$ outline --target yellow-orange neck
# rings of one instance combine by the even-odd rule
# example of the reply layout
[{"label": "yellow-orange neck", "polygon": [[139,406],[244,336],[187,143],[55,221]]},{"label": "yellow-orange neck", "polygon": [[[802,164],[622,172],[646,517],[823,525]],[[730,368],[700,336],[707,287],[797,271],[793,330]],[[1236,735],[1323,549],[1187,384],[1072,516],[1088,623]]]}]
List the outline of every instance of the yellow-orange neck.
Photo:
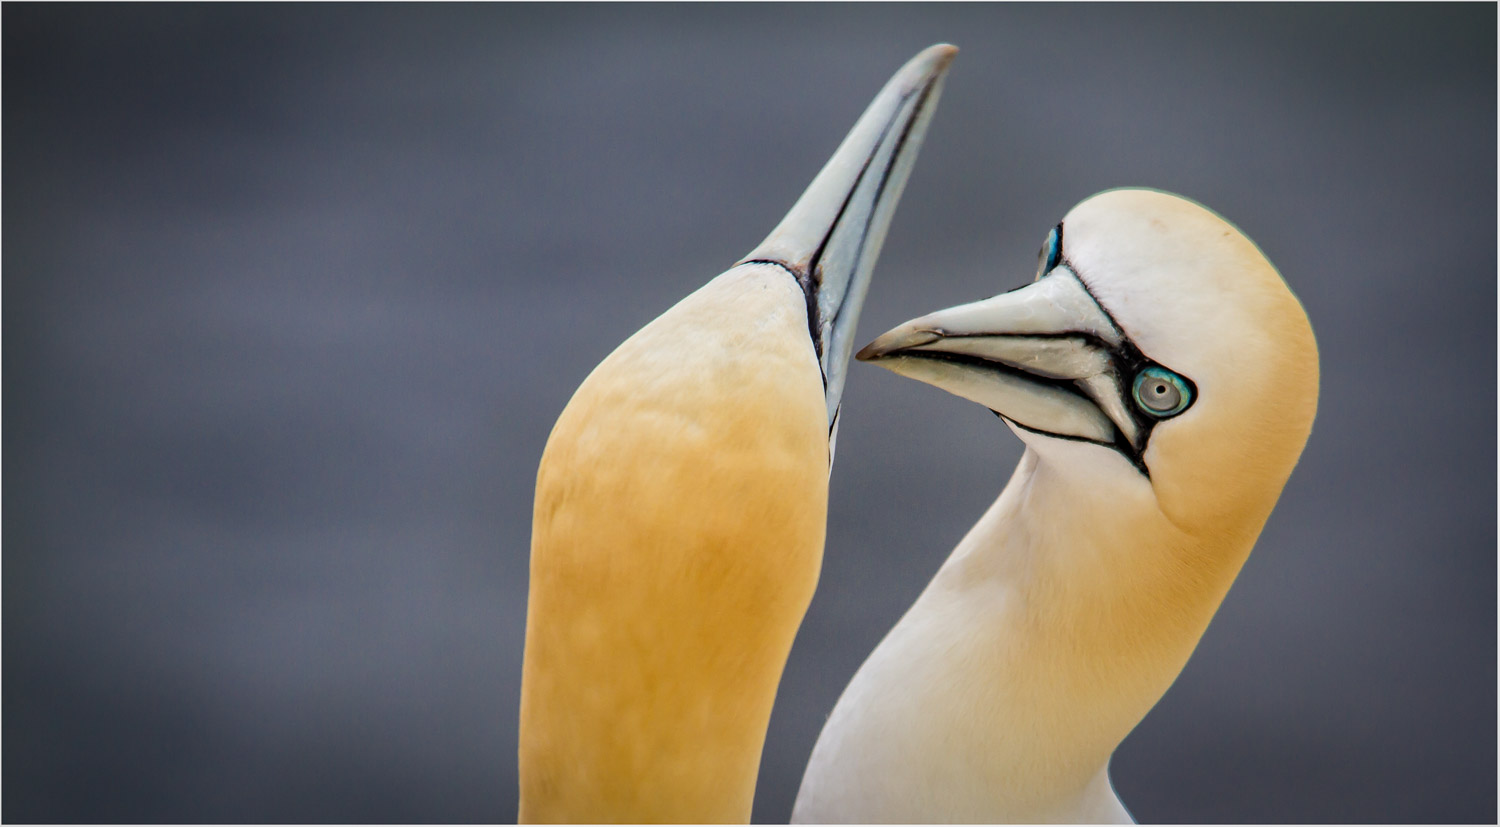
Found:
[{"label": "yellow-orange neck", "polygon": [[827,421],[820,374],[807,330],[805,302],[794,281],[779,267],[737,267],[694,294],[621,345],[582,385],[555,426],[538,473],[521,712],[521,821],[654,822],[748,822],[767,722],[787,655],[816,583],[823,548],[828,476]]}]

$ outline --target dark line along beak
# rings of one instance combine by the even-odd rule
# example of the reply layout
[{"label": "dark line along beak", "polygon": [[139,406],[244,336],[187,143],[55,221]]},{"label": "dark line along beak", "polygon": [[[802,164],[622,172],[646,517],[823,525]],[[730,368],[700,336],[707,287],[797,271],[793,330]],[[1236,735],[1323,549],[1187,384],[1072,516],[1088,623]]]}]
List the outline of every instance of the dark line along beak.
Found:
[{"label": "dark line along beak", "polygon": [[835,425],[857,319],[888,227],[938,101],[943,79],[957,49],[942,43],[925,49],[900,69],[883,88],[818,175],[772,233],[740,263],[771,263],[792,272],[807,297],[810,333],[823,373],[830,429]]},{"label": "dark line along beak", "polygon": [[992,298],[943,310],[907,322],[887,332],[859,352],[858,358],[935,386],[985,406],[1024,429],[1068,439],[1083,440],[1117,448],[1138,466],[1150,424],[1137,417],[1129,403],[1128,379],[1144,359],[1069,267],[1063,264],[1033,284]]}]

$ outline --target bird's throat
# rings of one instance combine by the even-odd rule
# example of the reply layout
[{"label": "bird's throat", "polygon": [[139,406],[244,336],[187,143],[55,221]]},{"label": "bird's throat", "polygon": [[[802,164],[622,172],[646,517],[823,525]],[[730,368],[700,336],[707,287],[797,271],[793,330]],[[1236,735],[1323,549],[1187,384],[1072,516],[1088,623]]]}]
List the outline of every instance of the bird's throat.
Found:
[{"label": "bird's throat", "polygon": [[690,296],[620,346],[581,386],[556,424],[538,472],[520,722],[520,821],[741,823],[748,820],[769,715],[786,658],[817,581],[826,526],[828,465],[824,399],[816,361],[806,343],[801,294],[781,270],[738,267]]},{"label": "bird's throat", "polygon": [[1150,502],[1149,486],[1134,494],[1116,489],[1110,499],[1100,499],[1028,450],[1009,485],[952,554],[928,588],[867,661],[840,700],[812,756],[795,817],[799,820],[860,820],[862,807],[887,819],[973,821],[1084,821],[1129,819],[1108,785],[1105,770],[1113,750],[1159,699],[1184,665],[1248,552],[1248,543],[1213,548],[1180,532]]}]

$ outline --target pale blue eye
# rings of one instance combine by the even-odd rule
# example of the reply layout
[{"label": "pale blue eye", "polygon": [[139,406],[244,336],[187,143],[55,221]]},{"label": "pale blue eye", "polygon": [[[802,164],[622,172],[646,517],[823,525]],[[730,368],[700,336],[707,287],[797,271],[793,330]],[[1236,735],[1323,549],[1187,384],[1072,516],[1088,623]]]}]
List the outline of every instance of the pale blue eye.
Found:
[{"label": "pale blue eye", "polygon": [[1161,367],[1147,367],[1139,373],[1134,381],[1133,394],[1137,405],[1145,412],[1156,418],[1165,418],[1177,415],[1187,408],[1193,400],[1193,392],[1187,381],[1176,373]]},{"label": "pale blue eye", "polygon": [[1050,231],[1040,251],[1036,279],[1040,279],[1057,266],[1061,258],[1061,223]]}]

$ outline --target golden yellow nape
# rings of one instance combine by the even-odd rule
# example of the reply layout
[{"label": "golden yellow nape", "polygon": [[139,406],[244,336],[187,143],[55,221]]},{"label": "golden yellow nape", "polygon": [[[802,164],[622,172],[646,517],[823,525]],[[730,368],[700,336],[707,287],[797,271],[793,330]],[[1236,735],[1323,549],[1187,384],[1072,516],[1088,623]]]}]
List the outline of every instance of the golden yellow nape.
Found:
[{"label": "golden yellow nape", "polygon": [[784,270],[766,265],[737,268],[711,282],[626,341],[585,380],[554,427],[538,475],[522,708],[522,821],[748,821],[764,734],[782,668],[817,581],[824,539],[829,456],[822,381],[808,334],[804,296]]},{"label": "golden yellow nape", "polygon": [[773,232],[746,258],[630,337],[584,381],[558,420],[542,456],[535,500],[519,741],[521,822],[748,822],[765,734],[782,669],[817,582],[824,540],[831,447],[855,324],[888,225],[936,104],[954,47],[939,44],[915,56],[886,84],[833,156]]},{"label": "golden yellow nape", "polygon": [[888,331],[860,352],[860,358],[980,403],[997,414],[1027,446],[1011,480],[848,684],[813,750],[791,818],[797,822],[1129,823],[1131,816],[1108,782],[1109,757],[1181,672],[1255,543],[1309,436],[1317,407],[1319,355],[1307,315],[1270,260],[1232,224],[1194,201],[1158,191],[1134,188],[1103,192],[1077,205],[1045,236],[1033,282],[990,298],[930,313]]}]

